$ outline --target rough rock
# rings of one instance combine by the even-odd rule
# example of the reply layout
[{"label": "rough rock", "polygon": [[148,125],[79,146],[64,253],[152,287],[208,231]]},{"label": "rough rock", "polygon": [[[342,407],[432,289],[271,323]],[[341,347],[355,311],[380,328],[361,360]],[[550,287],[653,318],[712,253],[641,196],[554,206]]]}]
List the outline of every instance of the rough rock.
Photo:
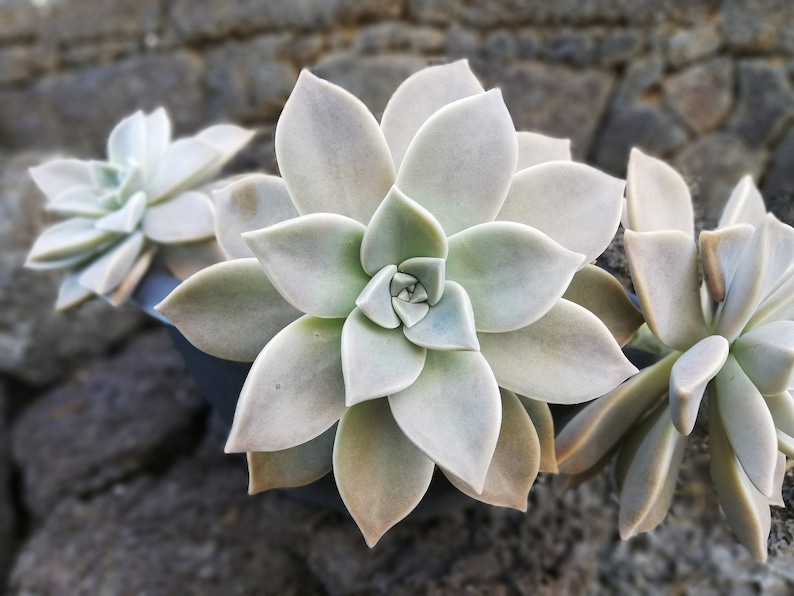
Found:
[{"label": "rough rock", "polygon": [[13,47],[0,48],[0,84],[18,83],[32,78],[47,68],[52,60],[52,55],[42,48],[38,48],[31,50],[26,47]]},{"label": "rough rock", "polygon": [[774,195],[784,193],[790,193],[794,192],[794,176],[791,175],[794,170],[794,127],[790,127],[784,136],[782,140],[775,149],[768,171],[764,177],[763,186],[765,195]]},{"label": "rough rock", "polygon": [[694,178],[706,220],[716,222],[736,183],[746,174],[750,174],[758,182],[767,157],[763,151],[755,151],[748,147],[741,139],[726,133],[711,133],[700,138],[677,154],[672,163],[683,175]]},{"label": "rough rock", "polygon": [[96,67],[44,79],[28,89],[0,92],[0,144],[10,148],[44,148],[51,150],[67,149],[70,154],[77,152],[99,157],[103,156],[107,136],[114,125],[122,118],[138,109],[152,110],[160,105],[166,105],[174,122],[176,134],[185,134],[205,125],[203,97],[201,91],[201,61],[188,52],[176,52],[169,55],[155,55],[137,58],[109,66]]},{"label": "rough rock", "polygon": [[4,386],[0,382],[0,587],[4,583],[13,561],[19,537],[18,533],[20,529],[18,521],[19,516],[12,498],[12,487],[9,432],[7,398]]},{"label": "rough rock", "polygon": [[736,109],[729,122],[728,128],[746,142],[750,147],[757,148],[772,140],[781,133],[794,114],[794,92],[785,65],[766,60],[747,60],[738,63],[738,95]]},{"label": "rough rock", "polygon": [[160,24],[161,0],[137,0],[133,2],[118,2],[114,0],[61,0],[57,2],[42,3],[37,25],[37,35],[49,43],[56,43],[81,39],[89,39],[103,36],[119,38],[126,37],[141,37],[156,30]]},{"label": "rough rock", "polygon": [[733,102],[733,65],[728,58],[721,58],[710,62],[691,67],[666,79],[663,85],[666,101],[687,123],[695,131],[700,134],[716,127],[727,117],[731,110]]},{"label": "rough rock", "polygon": [[437,28],[405,25],[397,22],[390,21],[365,27],[357,34],[350,49],[363,55],[378,52],[404,52],[408,51],[420,53],[439,52],[443,51],[445,44],[444,33]]},{"label": "rough rock", "polygon": [[667,43],[667,54],[669,62],[676,67],[701,59],[714,53],[718,50],[722,42],[719,27],[711,22],[694,29],[679,31],[670,38]]},{"label": "rough rock", "polygon": [[486,36],[482,49],[482,55],[485,60],[496,62],[514,60],[519,52],[519,44],[514,35],[508,29],[497,29]]},{"label": "rough rock", "polygon": [[25,503],[37,518],[44,518],[58,502],[70,496],[84,497],[141,472],[162,470],[179,456],[194,447],[202,434],[204,404],[186,373],[181,359],[172,346],[163,328],[135,340],[114,358],[100,359],[77,372],[69,383],[50,392],[29,406],[15,423],[12,435],[14,456],[23,476]]},{"label": "rough rock", "polygon": [[786,0],[726,0],[722,6],[721,13],[724,24],[727,41],[733,49],[745,52],[766,53],[777,51],[794,53],[794,5]]},{"label": "rough rock", "polygon": [[564,62],[579,66],[591,66],[596,62],[598,54],[597,50],[599,41],[596,35],[588,32],[568,31],[563,31],[552,36],[548,39],[543,56],[551,62]]},{"label": "rough rock", "polygon": [[599,63],[607,66],[623,63],[632,59],[639,55],[645,47],[645,40],[646,36],[640,31],[632,30],[619,30],[603,38],[599,48],[599,54],[598,59]]},{"label": "rough rock", "polygon": [[606,106],[614,81],[612,74],[594,70],[577,71],[564,66],[551,66],[539,63],[516,64],[502,68],[491,64],[473,63],[475,69],[487,87],[497,86],[501,88],[506,102],[518,130],[529,130],[572,139],[572,148],[575,155],[581,158],[587,153],[600,118]]},{"label": "rough rock", "polygon": [[644,95],[653,92],[661,83],[665,67],[665,63],[661,55],[652,54],[633,61],[628,65],[624,74],[617,87],[613,101],[613,106],[620,108],[631,105]]},{"label": "rough rock", "polygon": [[28,0],[4,0],[0,5],[0,40],[23,39],[34,34],[37,13],[34,4]]},{"label": "rough rock", "polygon": [[143,318],[139,312],[128,308],[114,309],[100,300],[94,300],[77,309],[61,314],[53,312],[62,273],[56,272],[26,270],[23,265],[28,252],[38,234],[54,220],[43,211],[44,197],[29,178],[27,169],[54,157],[39,153],[26,153],[7,160],[0,159],[0,240],[2,247],[0,255],[0,326],[0,373],[10,375],[36,386],[47,384],[62,375],[76,364],[102,352],[141,325]]}]

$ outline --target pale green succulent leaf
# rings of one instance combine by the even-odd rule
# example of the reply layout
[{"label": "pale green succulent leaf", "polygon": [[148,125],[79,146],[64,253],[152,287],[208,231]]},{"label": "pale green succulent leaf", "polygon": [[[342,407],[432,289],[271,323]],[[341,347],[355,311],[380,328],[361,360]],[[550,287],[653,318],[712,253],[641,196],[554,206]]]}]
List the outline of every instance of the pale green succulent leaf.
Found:
[{"label": "pale green succulent leaf", "polygon": [[577,271],[562,297],[584,307],[598,317],[608,328],[619,345],[624,346],[629,342],[644,322],[644,317],[634,305],[623,287],[617,279],[602,268],[589,264]]},{"label": "pale green succulent leaf", "polygon": [[449,471],[468,485],[478,494],[482,492],[501,428],[502,414],[499,388],[487,362],[478,352],[466,351],[443,352],[431,350],[427,352],[425,366],[417,380],[407,389],[389,396],[388,400],[395,420],[407,437],[439,466]]},{"label": "pale green succulent leaf", "polygon": [[53,200],[65,191],[75,187],[86,188],[92,187],[92,180],[89,162],[73,159],[57,159],[35,167],[30,168],[29,172],[35,183],[49,200]]},{"label": "pale green succulent leaf", "polygon": [[232,124],[219,124],[207,128],[198,133],[195,138],[207,143],[218,151],[221,154],[220,163],[215,166],[220,167],[230,159],[246,145],[256,135],[255,131],[245,129]]},{"label": "pale green succulent leaf", "polygon": [[713,391],[710,395],[710,400],[716,402],[721,422],[732,449],[749,479],[762,494],[768,497],[773,494],[775,465],[777,454],[777,439],[774,421],[763,397],[731,354],[715,379]]},{"label": "pale green succulent leaf", "polygon": [[763,562],[767,557],[767,543],[771,525],[771,517],[768,500],[752,483],[735,455],[728,438],[716,400],[710,392],[709,399],[709,434],[710,474],[722,509],[730,526],[740,541],[756,559]]},{"label": "pale green succulent leaf", "polygon": [[627,228],[636,232],[650,232],[676,230],[683,232],[690,238],[694,238],[693,211],[690,192],[685,181],[675,170],[662,161],[647,155],[636,148],[632,148],[629,159],[626,191],[627,203]]},{"label": "pale green succulent leaf", "polygon": [[785,433],[779,429],[776,432],[778,443],[778,449],[790,458],[794,458],[794,435],[792,435]]},{"label": "pale green succulent leaf", "polygon": [[518,147],[517,172],[532,166],[551,161],[572,161],[569,139],[556,138],[533,132],[519,131],[517,133]]},{"label": "pale green succulent leaf", "polygon": [[[447,281],[440,301],[430,308],[425,316],[412,326],[404,325],[402,330],[406,338],[414,344],[433,350],[447,351],[452,350],[479,350],[479,344],[475,327],[475,320],[471,302],[465,290],[458,283]],[[394,297],[393,302],[396,308],[400,300]],[[409,306],[421,306],[418,304]]]},{"label": "pale green succulent leaf", "polygon": [[[425,302],[418,303],[414,303],[407,299],[403,299],[400,297],[391,297],[392,308],[402,323],[404,330],[408,330],[421,321],[426,317],[430,309],[429,305]],[[408,293],[404,289],[402,293]]]},{"label": "pale green succulent leaf", "polygon": [[527,326],[544,316],[562,296],[580,265],[585,261],[583,255],[569,251],[543,233],[525,225],[513,222],[499,221],[477,225],[449,237],[450,252],[446,262],[446,277],[462,285],[471,299],[477,330],[484,332],[498,332],[513,331]]},{"label": "pale green succulent leaf", "polygon": [[765,300],[758,307],[745,328],[745,329],[752,328],[765,323],[777,320],[794,320],[794,275],[789,275],[780,286],[773,290]]},{"label": "pale green succulent leaf", "polygon": [[745,224],[738,224],[733,226],[711,231],[706,229],[699,234],[700,252],[704,278],[710,297],[715,302],[720,302],[724,300],[732,281],[742,253],[753,232],[752,226]]},{"label": "pale green succulent leaf", "polygon": [[502,389],[501,393],[502,407],[502,423],[496,448],[487,473],[483,489],[479,494],[449,471],[443,470],[450,482],[463,493],[479,501],[497,506],[509,507],[526,512],[528,494],[539,470],[541,448],[537,434],[530,418],[515,394]]},{"label": "pale green succulent leaf", "polygon": [[207,195],[201,192],[187,191],[160,203],[148,207],[143,215],[142,228],[147,237],[157,242],[166,244],[190,242],[214,237],[214,215],[211,201]]},{"label": "pale green succulent leaf", "polygon": [[169,145],[157,163],[154,170],[146,182],[145,190],[151,204],[155,203],[180,191],[189,189],[205,179],[207,171],[215,167],[222,158],[222,153],[210,144],[194,137],[177,140]]},{"label": "pale green succulent leaf", "polygon": [[399,168],[410,143],[424,122],[441,108],[459,99],[483,93],[484,89],[470,69],[466,60],[459,60],[452,63],[425,68],[414,74],[401,83],[388,101],[381,120],[381,129],[388,143],[396,168]]},{"label": "pale green succulent leaf", "polygon": [[651,427],[645,433],[635,452],[630,455],[630,463],[625,477],[620,495],[619,528],[621,538],[625,540],[641,532],[650,530],[661,522],[669,508],[685,449],[686,438],[677,432],[672,423],[669,408],[661,407],[653,414]]},{"label": "pale green succulent leaf", "polygon": [[786,454],[782,452],[778,452],[775,470],[774,490],[773,494],[769,499],[769,504],[779,507],[785,507],[785,503],[783,499],[783,485],[787,471]]},{"label": "pale green succulent leaf", "polygon": [[172,131],[171,123],[167,113],[164,108],[160,107],[150,114],[146,116],[146,161],[140,165],[146,177],[153,172],[158,161],[160,160],[170,144]]},{"label": "pale green succulent leaf", "polygon": [[387,265],[372,277],[356,300],[356,306],[373,322],[386,329],[395,329],[400,325],[401,321],[392,305],[392,294],[391,289],[397,269],[397,265]]},{"label": "pale green succulent leaf", "polygon": [[82,270],[76,270],[67,273],[60,285],[57,300],[55,306],[55,310],[59,312],[64,311],[77,305],[94,296],[94,292],[82,285],[79,281]]},{"label": "pale green succulent leaf", "polygon": [[754,328],[741,336],[734,342],[733,353],[741,367],[762,395],[767,396],[778,395],[787,390],[794,380],[794,321],[774,321]]},{"label": "pale green succulent leaf", "polygon": [[136,288],[148,271],[154,258],[157,248],[156,246],[150,246],[142,251],[129,271],[122,281],[110,294],[104,297],[114,306],[119,306],[127,301],[131,296]]},{"label": "pale green succulent leaf", "polygon": [[303,70],[280,116],[275,133],[275,149],[280,171],[296,207],[301,214],[331,212],[344,215],[366,224],[393,184],[395,173],[389,148],[374,117],[362,102],[344,89],[321,79]]},{"label": "pale green succulent leaf", "polygon": [[409,514],[419,503],[429,487],[434,471],[434,463],[405,436],[394,420],[386,400],[375,400],[358,404],[347,411],[339,423],[333,453],[333,469],[340,495],[348,510],[360,529],[369,547],[373,547],[386,531]]},{"label": "pale green succulent leaf", "polygon": [[143,217],[146,206],[146,195],[142,192],[137,192],[121,208],[106,215],[96,220],[95,225],[96,229],[123,234],[129,234],[137,227]]},{"label": "pale green succulent leaf", "polygon": [[399,264],[399,271],[414,277],[421,283],[424,289],[427,294],[426,301],[430,306],[436,305],[443,295],[445,285],[446,273],[445,261],[443,258],[423,257],[415,257],[406,260]]},{"label": "pale green succulent leaf", "polygon": [[621,217],[625,181],[615,178],[587,165],[566,161],[554,161],[540,164],[515,173],[507,198],[498,215],[498,219],[522,223],[538,229],[569,250],[585,255],[582,265],[593,260],[607,248],[616,233]]},{"label": "pale green succulent leaf", "polygon": [[490,364],[501,386],[522,395],[528,395],[549,403],[570,404],[581,403],[602,395],[638,371],[625,357],[606,326],[594,315],[584,308],[562,298],[547,314],[533,324],[515,331],[497,334],[479,333],[480,349]]},{"label": "pale green succulent leaf", "polygon": [[392,187],[372,217],[367,227],[361,246],[361,264],[368,274],[373,275],[389,264],[397,265],[412,257],[425,257],[446,258],[448,250],[447,238],[440,224],[428,210],[409,198],[398,187]]},{"label": "pale green succulent leaf", "polygon": [[667,230],[641,233],[625,230],[624,243],[632,278],[646,321],[653,332],[665,345],[677,350],[685,350],[708,334],[703,318],[700,291],[701,282],[699,270],[697,249],[692,237],[679,230]]},{"label": "pale green succulent leaf", "polygon": [[724,208],[717,228],[723,228],[738,224],[748,224],[754,227],[762,225],[767,211],[761,194],[750,175],[745,175],[738,183],[733,190]]},{"label": "pale green succulent leaf", "polygon": [[125,118],[116,125],[108,138],[107,151],[109,162],[125,167],[132,165],[142,166],[146,163],[147,147],[147,119],[142,111],[138,111]]},{"label": "pale green succulent leaf", "polygon": [[183,280],[209,266],[226,260],[222,250],[214,238],[201,241],[188,243],[158,245],[158,254],[170,272],[178,279]]},{"label": "pale green succulent leaf", "polygon": [[27,258],[26,266],[36,263],[44,264],[51,261],[56,262],[60,260],[75,257],[79,259],[82,254],[90,251],[112,237],[112,233],[102,230],[98,230],[94,225],[95,220],[81,217],[74,217],[55,224],[45,230],[36,240]]},{"label": "pale green succulent leaf", "polygon": [[237,361],[253,362],[267,343],[282,329],[297,319],[301,314],[285,301],[275,289],[265,275],[256,259],[248,258],[218,263],[200,271],[183,282],[157,306],[156,310],[166,316],[192,344],[201,350],[218,358]]},{"label": "pale green succulent leaf", "polygon": [[231,431],[226,446],[226,453],[239,452],[279,451],[295,447],[317,437],[338,421],[346,409],[340,347],[343,319],[322,319],[306,315],[281,330],[264,348],[254,362],[240,394]]},{"label": "pale green succulent leaf", "polygon": [[256,230],[297,217],[298,213],[290,197],[285,184],[282,179],[276,176],[261,174],[251,174],[240,178],[212,193],[215,207],[215,235],[228,258],[241,258],[255,256],[242,237],[242,233]]},{"label": "pale green succulent leaf", "polygon": [[507,194],[516,165],[517,153],[516,133],[509,113],[498,88],[455,101],[438,110],[419,129],[410,144],[397,174],[396,184],[405,194],[425,207],[434,214],[448,235],[456,233],[468,227],[495,219]]},{"label": "pale green succulent leaf", "polygon": [[424,367],[426,350],[408,341],[399,328],[387,329],[372,322],[356,307],[344,323],[341,340],[342,367],[345,385],[345,400],[347,405],[351,406],[363,401],[387,396],[405,389],[415,382]]},{"label": "pale green succulent leaf", "polygon": [[778,395],[764,397],[774,421],[776,428],[789,436],[794,437],[794,398],[789,391],[784,391]]},{"label": "pale green succulent leaf", "polygon": [[145,236],[140,232],[135,232],[106,252],[83,269],[79,280],[82,285],[101,295],[111,292],[124,280],[133,268],[145,244]]},{"label": "pale green succulent leaf", "polygon": [[338,214],[324,213],[307,215],[273,225],[267,228],[243,234],[245,241],[257,257],[273,284],[287,301],[303,312],[322,318],[336,318],[345,317],[355,308],[355,301],[370,279],[361,266],[359,259],[365,227],[353,219]]},{"label": "pale green succulent leaf", "polygon": [[249,479],[248,493],[252,495],[271,489],[305,486],[323,477],[332,470],[332,460],[334,443],[337,427],[334,425],[319,436],[304,443],[285,450],[266,452],[247,452]]},{"label": "pale green succulent leaf", "polygon": [[76,186],[68,189],[61,193],[46,206],[47,210],[66,215],[71,215],[93,217],[100,217],[108,213],[108,209],[99,202],[94,190],[87,186]]},{"label": "pale green succulent leaf", "polygon": [[694,428],[702,399],[708,383],[715,377],[727,360],[730,347],[726,339],[718,335],[712,335],[701,340],[684,353],[672,367],[669,384],[670,412],[674,426],[683,435],[689,435]]},{"label": "pale green succulent leaf", "polygon": [[554,422],[548,403],[520,395],[516,395],[530,418],[538,436],[540,452],[539,472],[558,474],[558,469],[555,451],[555,435]]}]

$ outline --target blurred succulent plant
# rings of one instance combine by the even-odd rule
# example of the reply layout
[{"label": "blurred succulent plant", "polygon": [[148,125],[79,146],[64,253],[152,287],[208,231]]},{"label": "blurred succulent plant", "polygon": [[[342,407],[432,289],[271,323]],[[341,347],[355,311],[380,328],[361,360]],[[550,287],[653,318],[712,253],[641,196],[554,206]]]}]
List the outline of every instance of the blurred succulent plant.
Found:
[{"label": "blurred succulent plant", "polygon": [[590,310],[562,297],[574,279],[569,297],[603,313],[615,335],[626,341],[642,321],[616,281],[588,263],[607,247],[619,223],[624,183],[587,166],[571,162],[568,142],[516,131],[499,90],[485,91],[464,61],[425,69],[407,79],[388,102],[380,126],[365,106],[349,92],[303,71],[275,129],[276,154],[282,178],[256,174],[217,192],[219,241],[233,260],[213,265],[184,282],[158,307],[199,349],[226,359],[255,361],[240,397],[226,451],[248,452],[252,491],[310,483],[333,469],[341,497],[371,546],[421,501],[437,465],[462,492],[485,502],[525,509],[528,491],[540,467],[554,471],[552,422],[547,403],[578,403],[596,397],[637,370],[624,358],[611,332]]},{"label": "blurred succulent plant", "polygon": [[[113,130],[108,140],[107,161],[82,161],[74,159],[58,159],[31,169],[31,177],[48,198],[47,209],[70,217],[45,230],[34,244],[26,262],[27,267],[38,269],[59,269],[68,271],[59,292],[56,309],[67,309],[96,294],[106,296],[116,305],[126,300],[149,268],[158,250],[168,267],[179,277],[185,277],[203,265],[220,260],[223,254],[213,249],[214,223],[213,207],[205,185],[216,177],[225,163],[251,139],[254,133],[232,125],[213,126],[192,137],[171,141],[171,124],[164,108],[147,115],[139,111],[121,121]],[[193,243],[186,251],[183,243]]]},{"label": "blurred succulent plant", "polygon": [[581,481],[612,460],[614,480],[620,496],[620,535],[625,539],[659,525],[669,509],[688,435],[694,430],[704,396],[708,406],[701,411],[708,428],[711,478],[727,520],[738,537],[759,561],[766,558],[770,519],[769,504],[783,506],[781,492],[786,456],[794,456],[794,400],[790,391],[794,369],[794,230],[766,212],[764,201],[749,176],[742,179],[732,193],[716,230],[699,233],[699,251],[695,241],[691,200],[685,181],[669,166],[634,149],[629,160],[625,218],[625,247],[632,278],[647,321],[635,343],[659,352],[661,359],[578,413],[556,438],[559,470]]}]

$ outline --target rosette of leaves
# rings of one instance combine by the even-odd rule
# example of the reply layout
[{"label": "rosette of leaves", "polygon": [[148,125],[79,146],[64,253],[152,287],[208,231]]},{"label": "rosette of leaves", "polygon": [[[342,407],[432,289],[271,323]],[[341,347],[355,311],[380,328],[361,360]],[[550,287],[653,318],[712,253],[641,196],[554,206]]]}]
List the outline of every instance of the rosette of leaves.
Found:
[{"label": "rosette of leaves", "polygon": [[205,185],[214,179],[223,167],[252,137],[254,133],[230,124],[213,126],[192,137],[171,141],[171,122],[164,109],[160,108],[148,115],[139,111],[121,121],[109,135],[106,161],[83,161],[75,159],[58,159],[30,169],[31,177],[47,197],[47,210],[69,217],[44,231],[34,244],[26,262],[27,267],[37,269],[59,269],[67,272],[59,292],[56,310],[67,309],[94,295],[106,296],[114,305],[124,302],[134,290],[158,254],[177,277],[184,278],[202,266],[220,260],[223,254],[215,248],[213,206]]},{"label": "rosette of leaves", "polygon": [[238,404],[226,451],[249,453],[250,492],[309,483],[333,470],[341,497],[371,546],[421,501],[437,465],[458,489],[483,502],[526,509],[527,493],[540,467],[554,471],[552,422],[547,403],[580,403],[614,386],[636,370],[623,356],[610,330],[591,311],[562,296],[576,278],[572,295],[583,302],[596,286],[617,297],[610,308],[591,302],[612,314],[613,332],[627,338],[633,334],[617,311],[632,308],[616,281],[587,264],[609,244],[620,219],[623,182],[571,160],[567,142],[515,131],[499,90],[485,91],[464,62],[424,69],[405,81],[392,96],[379,125],[367,108],[349,92],[303,71],[277,123],[275,149],[282,178],[256,174],[217,192],[219,239],[232,260],[205,269],[177,288],[158,308],[200,349],[222,358],[254,361]]},{"label": "rosette of leaves", "polygon": [[620,533],[624,539],[653,528],[664,519],[671,502],[687,440],[700,416],[708,434],[711,478],[726,518],[737,536],[759,561],[766,559],[771,505],[782,505],[781,487],[785,470],[785,455],[794,456],[794,401],[791,392],[794,357],[794,230],[766,212],[762,197],[749,176],[742,179],[732,193],[716,230],[701,232],[696,245],[690,195],[684,180],[669,166],[634,149],[629,160],[624,243],[633,281],[647,321],[635,344],[657,350],[660,360],[582,410],[557,437],[557,454],[560,471],[582,480],[611,460],[616,487],[620,496]]}]

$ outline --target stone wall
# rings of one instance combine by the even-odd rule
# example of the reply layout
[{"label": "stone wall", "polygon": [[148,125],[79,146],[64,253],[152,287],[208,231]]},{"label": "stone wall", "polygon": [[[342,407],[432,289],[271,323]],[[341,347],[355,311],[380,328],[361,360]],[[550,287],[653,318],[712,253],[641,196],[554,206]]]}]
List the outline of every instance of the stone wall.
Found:
[{"label": "stone wall", "polygon": [[[276,492],[246,498],[244,462],[221,454],[224,427],[209,417],[163,334],[141,333],[142,319],[132,310],[113,310],[98,301],[65,316],[51,313],[58,277],[21,269],[31,241],[48,222],[25,169],[60,152],[86,158],[103,156],[105,139],[113,124],[136,109],[168,106],[179,134],[188,134],[213,122],[229,120],[260,130],[255,143],[232,164],[236,170],[274,170],[273,125],[302,67],[353,90],[378,115],[400,80],[427,64],[466,57],[487,86],[501,86],[517,127],[572,138],[576,156],[615,174],[623,175],[629,150],[634,145],[671,161],[687,175],[706,219],[715,217],[734,183],[745,173],[753,173],[778,213],[791,215],[794,163],[794,4],[785,0],[110,0],[0,0],[0,593],[5,569],[11,569],[9,592],[23,594],[172,593],[485,593],[510,594],[747,592],[792,593],[793,516],[776,509],[769,566],[756,564],[727,531],[696,452],[665,525],[625,544],[617,538],[615,506],[602,480],[555,500],[549,478],[532,490],[529,515],[476,505],[430,522],[410,521],[395,528],[373,552],[366,549],[351,519],[304,506]],[[794,482],[790,473],[784,494],[791,500]]]}]

